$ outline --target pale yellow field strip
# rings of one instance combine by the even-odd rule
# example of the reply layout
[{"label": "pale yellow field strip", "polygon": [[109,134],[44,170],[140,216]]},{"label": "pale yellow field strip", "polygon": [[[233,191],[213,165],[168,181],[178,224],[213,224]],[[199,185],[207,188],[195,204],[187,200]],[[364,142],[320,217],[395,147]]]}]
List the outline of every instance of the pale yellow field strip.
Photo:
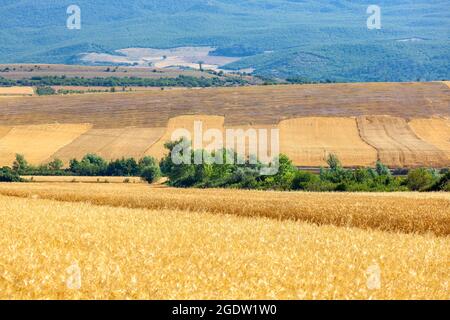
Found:
[{"label": "pale yellow field strip", "polygon": [[125,132],[125,128],[119,128],[117,129],[91,129],[80,136],[71,143],[63,147],[53,154],[51,158],[59,158],[67,165],[71,159],[77,159],[79,160],[89,153],[98,154],[101,149],[112,143],[117,139]]},{"label": "pale yellow field strip", "polygon": [[143,157],[148,149],[164,134],[166,128],[119,128],[115,129],[92,129],[87,132],[74,141],[57,152],[52,157],[59,158],[67,163],[72,159],[80,159],[89,153],[93,153],[103,157],[108,160],[113,160],[125,157],[132,157],[138,159]]},{"label": "pale yellow field strip", "polygon": [[248,218],[182,211],[117,208],[79,203],[66,203],[47,200],[21,199],[0,196],[0,234],[0,263],[1,267],[0,298],[5,299],[449,299],[448,282],[448,262],[450,258],[450,240],[445,237],[410,235],[327,226],[317,226],[291,221],[279,221],[261,218]]},{"label": "pale yellow field strip", "polygon": [[[189,138],[192,142],[196,134],[194,126],[196,122],[201,125],[202,131],[203,132],[210,129],[217,129],[223,132],[224,124],[224,117],[220,116],[194,115],[188,115],[170,118],[164,135],[145,152],[145,154],[160,159],[167,154],[167,149],[164,148],[164,144],[173,138],[177,139],[182,137]],[[187,134],[183,134],[184,131]]]},{"label": "pale yellow field strip", "polygon": [[[221,116],[195,115],[187,115],[170,119],[165,133],[155,144],[150,147],[146,153],[159,159],[165,155],[168,151],[164,148],[164,144],[179,136],[175,133],[181,130],[187,130],[186,135],[180,135],[190,138],[192,143],[195,137],[199,137],[202,142],[202,148],[207,150],[216,149],[214,139],[220,135],[223,148],[232,149],[243,155],[249,155],[249,137],[254,135],[258,138],[254,140],[256,147],[261,133],[267,136],[267,155],[271,156],[271,129],[277,129],[277,125],[251,125],[229,126],[224,126],[225,118]],[[215,130],[218,136],[209,137],[207,131],[211,129]],[[234,134],[229,133],[231,138],[227,139],[228,130],[232,130]],[[194,127],[197,122],[197,128],[202,128],[197,130]],[[253,154],[257,154],[258,148]],[[265,130],[266,132],[260,130]]]},{"label": "pale yellow field strip", "polygon": [[11,165],[15,157],[15,154],[23,154],[28,162],[32,164],[39,164],[47,160],[52,154],[65,145],[69,144],[82,134],[89,130],[91,126],[88,124],[49,124],[47,125],[16,126],[12,128],[7,135],[0,139],[0,165]]},{"label": "pale yellow field strip", "polygon": [[409,122],[409,125],[416,135],[425,141],[435,146],[446,154],[448,158],[450,164],[450,120],[441,118],[434,118],[430,119],[414,119]]},{"label": "pale yellow field strip", "polygon": [[0,139],[9,133],[11,129],[10,127],[0,126]]},{"label": "pale yellow field strip", "polygon": [[[291,157],[296,165],[311,166],[319,166],[326,165],[326,158],[331,153],[336,153],[347,166],[365,166],[375,164],[377,157],[376,150],[364,142],[359,136],[355,119],[349,118],[302,118],[282,121],[279,126],[273,125],[258,125],[224,126],[224,118],[219,116],[192,115],[173,118],[169,120],[168,128],[164,136],[148,150],[147,154],[160,158],[167,152],[163,146],[165,142],[170,141],[174,132],[181,129],[186,129],[192,140],[195,135],[193,126],[196,121],[201,122],[203,134],[209,129],[216,129],[222,132],[224,146],[228,143],[227,139],[226,130],[231,129],[236,132],[240,129],[245,140],[240,139],[233,135],[235,151],[245,145],[246,154],[249,155],[249,130],[254,130],[258,137],[262,129],[267,131],[267,152],[271,154],[271,130],[280,127],[280,152],[286,154]],[[208,141],[204,141],[203,147],[208,146]]]},{"label": "pale yellow field strip", "polygon": [[0,87],[0,96],[27,96],[34,95],[34,88],[32,87]]},{"label": "pale yellow field strip", "polygon": [[162,137],[166,130],[165,128],[126,128],[123,133],[114,140],[100,149],[97,153],[106,159],[112,160],[124,157],[131,157],[137,159],[142,158],[147,150],[157,141]]},{"label": "pale yellow field strip", "polygon": [[99,176],[95,177],[91,176],[87,177],[88,176],[23,176],[21,177],[31,182],[44,183],[105,183],[144,183],[140,177],[121,177]]},{"label": "pale yellow field strip", "polygon": [[380,161],[389,166],[394,167],[416,167],[420,166],[443,167],[450,165],[445,153],[426,141],[422,140],[413,132],[404,119],[387,116],[366,116],[358,118],[358,125],[362,139],[377,149]]},{"label": "pale yellow field strip", "polygon": [[444,81],[444,82],[450,89],[450,81]]},{"label": "pale yellow field strip", "polygon": [[330,154],[335,154],[347,166],[373,166],[377,158],[377,153],[375,149],[363,141],[359,135],[355,118],[342,118],[312,117],[310,118],[299,118],[282,121],[279,125],[280,131],[281,152],[290,157],[296,165],[303,166],[326,166],[326,160]]},{"label": "pale yellow field strip", "polygon": [[[249,157],[251,155],[258,155],[258,159],[262,162],[265,162],[264,159],[269,160],[278,154],[276,154],[277,147],[279,153],[284,153],[281,147],[279,139],[276,139],[276,135],[274,135],[273,130],[279,130],[278,125],[262,124],[247,124],[249,125],[225,126],[224,142],[225,146],[229,143],[227,149],[234,149],[238,155],[245,158]],[[265,143],[259,143],[264,141],[267,141]],[[275,144],[274,143],[278,144],[278,148]],[[252,137],[258,137],[255,139]]]},{"label": "pale yellow field strip", "polygon": [[282,220],[298,220],[322,225],[349,226],[362,228],[405,233],[431,233],[443,236],[450,236],[450,193],[436,194],[403,193],[383,194],[351,194],[284,192],[272,192],[233,190],[156,188],[143,184],[86,184],[62,183],[36,184],[0,184],[0,194],[21,197],[38,197],[62,201],[81,202],[118,207],[143,208],[154,210],[168,209],[227,214],[249,217],[264,217]]}]

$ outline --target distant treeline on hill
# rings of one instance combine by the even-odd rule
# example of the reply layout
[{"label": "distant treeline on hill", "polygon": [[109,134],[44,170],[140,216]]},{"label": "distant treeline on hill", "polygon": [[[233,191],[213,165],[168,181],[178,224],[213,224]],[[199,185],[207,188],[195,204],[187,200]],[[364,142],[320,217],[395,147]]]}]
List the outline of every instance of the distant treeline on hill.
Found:
[{"label": "distant treeline on hill", "polygon": [[[184,188],[227,188],[289,191],[298,190],[318,192],[383,192],[406,191],[450,191],[450,169],[439,170],[424,168],[409,170],[406,177],[393,176],[390,170],[379,161],[374,168],[361,168],[353,170],[343,168],[338,158],[334,155],[330,155],[327,161],[329,168],[321,168],[319,174],[298,170],[287,156],[279,155],[279,170],[275,175],[265,176],[260,174],[263,164],[259,163],[250,163],[248,159],[239,164],[228,164],[225,157],[231,152],[235,159],[239,156],[233,151],[228,151],[223,150],[224,164],[214,164],[208,163],[194,164],[195,155],[199,152],[203,154],[208,153],[203,150],[191,151],[191,164],[175,164],[170,156],[171,152],[158,163],[153,157],[145,157],[139,160],[131,158],[114,160],[109,162],[94,154],[88,154],[80,160],[71,160],[68,168],[64,168],[63,161],[56,159],[46,165],[30,166],[22,155],[16,155],[16,159],[11,168],[7,167],[0,169],[0,182],[20,182],[23,175],[70,176],[140,176],[147,182],[152,183],[162,176],[167,177],[169,186]],[[170,152],[181,141],[166,143],[166,147]]]},{"label": "distant treeline on hill", "polygon": [[26,79],[13,80],[0,77],[0,86],[67,86],[108,87],[128,87],[132,86],[139,87],[209,87],[230,86],[243,85],[247,84],[247,80],[237,77],[209,77],[211,78],[180,75],[175,78],[159,78],[155,79],[151,78],[125,77],[104,77],[87,78],[77,77],[55,76],[37,76]]}]

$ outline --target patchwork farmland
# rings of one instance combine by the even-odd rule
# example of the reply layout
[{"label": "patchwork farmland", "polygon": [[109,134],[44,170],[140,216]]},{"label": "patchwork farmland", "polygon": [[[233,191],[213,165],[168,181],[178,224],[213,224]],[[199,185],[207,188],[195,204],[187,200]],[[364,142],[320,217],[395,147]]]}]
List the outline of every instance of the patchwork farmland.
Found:
[{"label": "patchwork farmland", "polygon": [[95,153],[108,159],[149,155],[161,158],[165,151],[163,146],[175,129],[184,128],[192,132],[194,121],[202,120],[204,128],[216,128],[223,131],[228,128],[280,128],[280,151],[288,155],[296,165],[316,167],[325,165],[325,159],[331,153],[337,154],[345,166],[353,167],[374,165],[378,159],[392,168],[428,166],[433,167],[445,167],[450,165],[450,88],[443,82],[427,83],[394,83],[332,84],[291,86],[257,86],[234,88],[217,88],[174,90],[108,94],[32,97],[13,97],[0,100],[0,165],[11,165],[15,153],[21,153],[33,164],[45,163],[59,157],[67,164],[71,158],[80,158],[87,153]]}]

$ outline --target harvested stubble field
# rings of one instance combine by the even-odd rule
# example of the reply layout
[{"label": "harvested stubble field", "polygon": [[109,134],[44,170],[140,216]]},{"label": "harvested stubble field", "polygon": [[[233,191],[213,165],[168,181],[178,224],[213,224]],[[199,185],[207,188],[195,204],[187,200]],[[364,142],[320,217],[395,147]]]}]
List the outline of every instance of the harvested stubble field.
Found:
[{"label": "harvested stubble field", "polygon": [[45,162],[48,158],[62,147],[73,142],[78,137],[90,129],[91,125],[87,124],[49,124],[47,125],[40,125],[18,126],[11,128],[0,140],[0,166],[6,165],[10,166],[14,160],[17,153],[22,154],[32,163],[40,163]]},{"label": "harvested stubble field", "polygon": [[34,88],[32,87],[0,87],[0,97],[4,96],[9,97],[9,96],[13,97],[18,96],[30,96],[34,95]]},{"label": "harvested stubble field", "polygon": [[165,128],[133,128],[99,129],[92,129],[79,136],[72,143],[65,145],[49,157],[62,159],[67,165],[72,158],[80,159],[88,153],[93,153],[109,160],[113,160],[121,158],[125,156],[138,159],[144,156],[147,151],[165,132]]},{"label": "harvested stubble field", "polygon": [[433,118],[431,119],[413,119],[409,124],[409,125],[418,137],[439,149],[443,151],[450,160],[450,119],[445,119]]},{"label": "harvested stubble field", "polygon": [[373,166],[377,158],[377,153],[376,149],[366,143],[361,138],[359,134],[356,120],[352,118],[317,117],[313,118],[297,118],[283,121],[279,123],[280,135],[282,137],[280,150],[296,163],[300,163],[304,166],[327,166],[326,160],[330,154],[334,154],[338,156],[340,160],[348,166]]},{"label": "harvested stubble field", "polygon": [[366,83],[364,84],[335,84],[287,86],[257,86],[233,88],[214,88],[128,93],[79,95],[75,96],[47,96],[16,99],[0,100],[0,125],[8,125],[60,123],[92,123],[95,128],[143,127],[165,127],[170,118],[182,115],[214,115],[225,116],[225,126],[256,124],[278,124],[281,120],[299,117],[323,116],[338,117],[353,117],[367,115],[388,115],[408,119],[435,116],[450,116],[450,90],[444,83]]},{"label": "harvested stubble field", "polygon": [[358,125],[361,137],[378,151],[378,157],[382,162],[394,167],[403,167],[401,166],[414,167],[426,166],[433,167],[439,167],[448,162],[446,154],[435,146],[419,138],[413,131],[408,124],[405,119],[387,116],[366,116],[362,117],[358,117]]},{"label": "harvested stubble field", "polygon": [[[160,190],[144,186],[132,185],[126,186],[61,184],[56,188],[52,185],[17,185],[0,185],[0,222],[0,298],[25,299],[73,299],[77,298],[134,299],[448,299],[450,244],[448,236],[437,236],[423,230],[422,234],[406,234],[409,228],[397,219],[389,219],[383,223],[397,232],[385,232],[358,219],[360,205],[376,219],[389,206],[396,204],[396,210],[391,209],[391,216],[428,221],[426,229],[438,231],[440,226],[448,223],[450,197],[444,194],[426,195],[412,193],[392,195],[377,194],[369,195],[292,194],[213,190]],[[340,226],[338,220],[311,225],[294,216],[301,213],[303,201],[319,217],[343,215],[347,217],[347,226]],[[297,208],[289,207],[273,212],[280,202],[296,204]],[[237,204],[247,209],[243,215]],[[359,228],[351,227],[358,220]],[[284,211],[287,220],[280,219]]]},{"label": "harvested stubble field", "polygon": [[[350,167],[373,166],[378,159],[392,168],[425,166],[442,168],[450,165],[447,146],[450,138],[447,128],[450,115],[450,90],[444,83],[434,82],[430,83],[383,83],[273,86],[258,86],[234,88],[212,88],[125,93],[13,98],[0,100],[0,127],[9,127],[10,132],[0,129],[0,165],[9,165],[15,153],[32,153],[30,162],[36,165],[59,157],[67,163],[71,158],[81,158],[87,153],[96,153],[108,159],[149,155],[159,158],[165,153],[164,144],[176,129],[185,128],[192,132],[194,120],[203,121],[205,129],[249,128],[280,129],[280,151],[288,155],[299,166],[324,166],[328,154],[335,153],[340,157],[344,165]],[[56,125],[59,129],[44,136],[30,134],[22,137],[20,141],[13,134],[25,126],[31,129]],[[90,125],[90,130],[82,131],[73,139],[53,139],[66,135],[69,126],[85,126]],[[11,140],[17,142],[10,147]],[[428,120],[436,122],[426,124]]]}]

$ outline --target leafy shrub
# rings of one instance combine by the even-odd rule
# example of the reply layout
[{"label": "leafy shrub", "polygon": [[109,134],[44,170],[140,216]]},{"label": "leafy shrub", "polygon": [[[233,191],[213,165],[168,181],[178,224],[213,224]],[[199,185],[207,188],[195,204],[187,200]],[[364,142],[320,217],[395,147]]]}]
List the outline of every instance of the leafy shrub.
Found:
[{"label": "leafy shrub", "polygon": [[153,166],[148,166],[143,169],[141,173],[141,178],[145,181],[149,183],[153,183],[157,181],[161,176],[161,172],[159,166],[155,165],[151,165]]},{"label": "leafy shrub", "polygon": [[295,190],[310,190],[314,184],[318,184],[320,182],[320,178],[316,175],[312,173],[298,170],[296,172],[292,182],[292,189]]},{"label": "leafy shrub", "polygon": [[29,164],[28,163],[25,159],[23,155],[19,154],[16,154],[15,161],[14,160],[12,169],[20,175],[21,174],[25,174],[29,168]]},{"label": "leafy shrub", "polygon": [[410,170],[410,171],[407,176],[406,183],[406,184],[410,190],[415,191],[424,191],[429,188],[430,188],[434,181],[434,178],[432,173],[428,170],[424,168],[420,168],[418,169]]},{"label": "leafy shrub", "polygon": [[105,175],[107,171],[108,166],[106,161],[102,158],[94,154],[88,154],[80,161],[74,159],[70,161],[70,171],[77,175],[84,176],[98,176]]},{"label": "leafy shrub", "polygon": [[430,191],[450,191],[450,172],[446,172],[439,180],[440,181],[435,182],[431,188],[430,187]]},{"label": "leafy shrub", "polygon": [[48,166],[49,170],[54,171],[58,171],[62,169],[64,165],[63,161],[59,159],[55,158],[57,159],[55,159],[49,163],[48,162]]},{"label": "leafy shrub", "polygon": [[39,96],[46,95],[52,95],[56,94],[56,92],[52,87],[48,86],[39,86],[38,88],[37,86],[36,92]]},{"label": "leafy shrub", "polygon": [[391,176],[391,170],[390,172],[389,168],[379,161],[377,161],[375,171],[376,169],[376,173],[380,176]]},{"label": "leafy shrub", "polygon": [[19,182],[23,181],[17,172],[13,170],[8,167],[4,167],[0,169],[0,182]]}]

